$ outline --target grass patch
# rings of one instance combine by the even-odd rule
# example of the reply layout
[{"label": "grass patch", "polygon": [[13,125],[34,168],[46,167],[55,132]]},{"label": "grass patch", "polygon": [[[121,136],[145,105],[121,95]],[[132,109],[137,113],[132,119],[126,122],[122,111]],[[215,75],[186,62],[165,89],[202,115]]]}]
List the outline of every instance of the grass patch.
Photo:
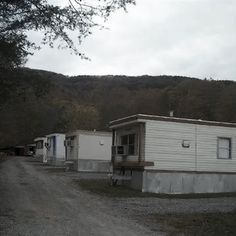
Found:
[{"label": "grass patch", "polygon": [[211,236],[236,235],[236,211],[228,213],[222,213],[218,212],[214,213],[202,213],[182,214],[178,214],[156,215],[152,215],[149,220],[158,225],[162,228],[162,230],[168,233],[168,235],[192,235]]},{"label": "grass patch", "polygon": [[110,183],[109,179],[82,179],[80,180],[75,180],[76,183],[85,190],[89,191],[89,192],[108,197],[128,198],[137,197],[153,197],[167,199],[190,199],[209,198],[230,197],[236,197],[236,193],[214,193],[192,194],[164,194],[148,193],[144,193],[138,190],[135,190],[128,187],[119,185],[115,186],[111,186]]},{"label": "grass patch", "polygon": [[101,195],[106,197],[115,198],[123,198],[142,197],[153,197],[157,194],[147,193],[143,193],[140,191],[129,188],[125,186],[121,186],[119,185],[115,186],[111,186],[110,183],[109,179],[82,179],[80,180],[75,180],[76,183],[85,190],[95,194]]}]

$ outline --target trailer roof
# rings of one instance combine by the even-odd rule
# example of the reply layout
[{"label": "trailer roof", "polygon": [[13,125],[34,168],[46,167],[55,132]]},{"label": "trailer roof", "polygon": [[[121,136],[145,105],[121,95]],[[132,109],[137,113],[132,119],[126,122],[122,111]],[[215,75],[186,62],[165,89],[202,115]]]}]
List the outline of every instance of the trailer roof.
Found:
[{"label": "trailer roof", "polygon": [[74,136],[80,134],[96,135],[101,136],[112,136],[112,133],[108,131],[109,132],[105,131],[89,130],[74,130],[74,131],[66,133],[67,138],[69,136]]},{"label": "trailer roof", "polygon": [[34,139],[35,142],[39,141],[46,140],[46,137],[38,137]]},{"label": "trailer roof", "polygon": [[126,124],[138,122],[145,122],[145,120],[154,120],[171,122],[184,123],[194,124],[203,125],[215,126],[230,127],[236,128],[236,123],[221,122],[215,121],[210,121],[198,119],[179,118],[175,117],[171,117],[152,115],[141,114],[138,114],[130,116],[115,120],[110,122],[109,125],[110,128],[114,128],[120,126],[122,126]]},{"label": "trailer roof", "polygon": [[50,137],[62,135],[66,135],[63,133],[52,133],[47,135],[46,136],[46,137]]}]

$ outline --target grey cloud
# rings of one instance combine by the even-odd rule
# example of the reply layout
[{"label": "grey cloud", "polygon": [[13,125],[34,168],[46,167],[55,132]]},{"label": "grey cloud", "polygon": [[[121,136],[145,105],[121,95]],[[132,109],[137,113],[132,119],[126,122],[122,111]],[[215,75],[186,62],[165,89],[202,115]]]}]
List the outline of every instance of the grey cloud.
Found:
[{"label": "grey cloud", "polygon": [[[132,75],[149,74],[153,75],[164,74],[170,74],[192,76],[201,78],[210,77],[217,79],[235,79],[236,74],[236,70],[234,65],[236,60],[235,50],[236,32],[236,2],[231,0],[227,1],[207,0],[137,0],[137,6],[129,7],[128,14],[121,11],[114,14],[106,24],[109,30],[96,30],[93,35],[84,42],[81,46],[81,50],[85,52],[91,59],[91,61],[85,61],[76,56],[72,55],[67,51],[53,50],[46,47],[31,57],[27,65],[30,67],[44,69],[71,75],[84,74],[123,74]],[[30,34],[36,39],[40,36],[36,34]]]}]

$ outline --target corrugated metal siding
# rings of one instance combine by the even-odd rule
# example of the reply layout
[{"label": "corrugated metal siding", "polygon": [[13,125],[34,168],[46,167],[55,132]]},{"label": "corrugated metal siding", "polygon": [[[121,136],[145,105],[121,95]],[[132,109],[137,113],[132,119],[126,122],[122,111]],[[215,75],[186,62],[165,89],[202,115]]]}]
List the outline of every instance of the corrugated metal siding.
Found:
[{"label": "corrugated metal siding", "polygon": [[[171,170],[198,171],[211,171],[232,172],[236,172],[236,128],[220,127],[203,125],[180,123],[161,121],[146,121],[145,146],[145,160],[154,162],[154,167],[146,167],[146,169]],[[232,140],[232,146],[231,155],[232,159],[217,159],[217,137],[230,137]],[[190,144],[190,148],[182,148],[182,140],[188,140]]]},{"label": "corrugated metal siding", "polygon": [[[156,121],[147,121],[146,124],[145,154],[145,160],[154,162],[154,167],[148,167],[145,169],[180,170],[187,170],[191,171],[195,170],[195,126],[192,124],[186,124],[170,122]],[[182,140],[187,140],[191,143],[189,148],[182,148]]]}]

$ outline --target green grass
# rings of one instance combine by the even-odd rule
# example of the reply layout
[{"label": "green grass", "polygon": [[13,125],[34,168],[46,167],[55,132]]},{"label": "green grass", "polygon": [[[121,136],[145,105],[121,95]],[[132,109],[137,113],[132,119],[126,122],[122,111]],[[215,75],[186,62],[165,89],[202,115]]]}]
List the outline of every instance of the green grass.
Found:
[{"label": "green grass", "polygon": [[218,212],[214,213],[203,213],[181,214],[172,214],[160,215],[156,214],[148,217],[148,221],[152,221],[152,224],[159,225],[162,229],[162,231],[166,232],[170,235],[190,235],[213,236],[236,235],[236,211],[228,213],[222,213]]},{"label": "green grass", "polygon": [[128,187],[119,185],[115,186],[111,186],[110,181],[107,179],[82,179],[80,180],[75,180],[75,182],[80,185],[79,186],[85,190],[95,194],[101,195],[107,197],[129,198],[136,197],[155,197],[159,198],[178,199],[192,199],[207,198],[228,197],[236,197],[236,193],[215,193],[193,194],[166,194],[144,193],[140,192],[142,191],[132,189]]},{"label": "green grass", "polygon": [[115,186],[111,186],[110,181],[107,179],[82,179],[80,180],[75,180],[75,182],[80,185],[79,186],[85,190],[95,194],[101,195],[106,197],[115,198],[123,198],[142,197],[153,197],[157,194],[147,193],[143,193],[140,191],[129,188],[125,186],[121,186],[119,185]]}]

